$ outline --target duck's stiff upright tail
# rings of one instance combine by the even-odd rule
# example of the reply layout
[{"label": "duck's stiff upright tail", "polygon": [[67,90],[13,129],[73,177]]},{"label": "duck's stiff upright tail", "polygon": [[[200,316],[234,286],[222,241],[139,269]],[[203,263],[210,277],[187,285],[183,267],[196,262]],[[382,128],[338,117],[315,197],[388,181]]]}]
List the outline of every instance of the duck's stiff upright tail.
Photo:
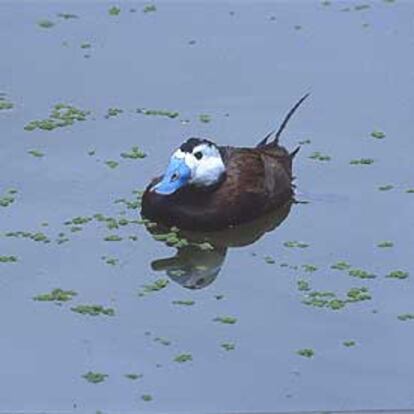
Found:
[{"label": "duck's stiff upright tail", "polygon": [[[280,136],[286,127],[290,119],[299,107],[305,100],[310,94],[311,93],[307,93],[294,105],[285,117],[279,128],[276,132],[274,130],[269,133],[258,143],[256,147],[259,148],[263,147],[267,145],[278,145]],[[268,139],[274,134],[275,134],[273,139],[271,142],[267,143]]]}]

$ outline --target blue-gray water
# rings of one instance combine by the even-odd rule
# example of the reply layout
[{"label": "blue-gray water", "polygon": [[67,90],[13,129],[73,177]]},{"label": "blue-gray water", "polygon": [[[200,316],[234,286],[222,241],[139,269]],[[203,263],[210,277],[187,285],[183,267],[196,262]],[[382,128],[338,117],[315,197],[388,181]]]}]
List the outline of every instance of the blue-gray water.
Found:
[{"label": "blue-gray water", "polygon": [[[414,4],[409,1],[332,2],[330,6],[312,0],[284,2],[156,2],[157,11],[144,13],[142,2],[1,2],[0,7],[0,90],[15,107],[0,111],[0,198],[10,189],[17,189],[14,203],[0,209],[0,256],[17,256],[17,263],[0,263],[0,411],[205,412],[382,409],[414,408],[414,320],[400,321],[398,315],[414,313],[413,293],[414,197],[413,149],[414,61]],[[172,150],[190,135],[207,136],[221,144],[251,146],[277,125],[294,102],[306,91],[313,93],[293,119],[281,141],[290,149],[309,138],[294,162],[298,199],[310,203],[293,205],[289,215],[278,228],[245,247],[228,247],[226,258],[212,257],[223,266],[216,279],[200,290],[187,289],[150,267],[152,261],[175,255],[175,249],[153,239],[143,225],[132,223],[110,231],[103,222],[93,220],[74,233],[63,223],[78,216],[90,217],[97,213],[115,218],[138,219],[138,211],[113,202],[121,198],[134,199],[133,190],[142,190],[150,179],[162,171]],[[305,305],[306,292],[298,290],[299,279],[309,281],[312,291],[331,291],[343,298],[351,287],[368,287],[372,299],[334,310]],[[46,119],[56,103],[68,103],[92,113],[86,121],[52,131],[23,129],[32,120]],[[54,288],[77,291],[77,296],[60,306],[31,299]],[[78,304],[98,304],[115,309],[115,316],[86,316],[69,310]],[[329,267],[340,260],[378,275],[373,279],[360,279]],[[44,232],[52,242],[48,243],[4,236],[15,231]],[[142,286],[160,279],[171,280],[165,289],[139,297]],[[139,115],[137,108],[179,111],[178,118]],[[148,157],[138,160],[124,159],[119,155],[137,145]],[[81,376],[90,371],[107,374],[105,381],[92,385]],[[403,280],[385,277],[394,269],[411,273]],[[212,320],[220,315],[238,318],[235,324],[221,324]],[[109,107],[122,108],[124,112],[108,119],[104,117]],[[373,158],[372,165],[350,165],[352,159]],[[308,157],[318,151],[331,157],[330,161],[313,160]],[[173,359],[183,353],[191,354],[193,360],[180,364]],[[296,351],[307,348],[314,350],[313,358],[300,357]],[[307,248],[283,246],[289,240],[309,244]],[[56,23],[52,28],[41,28],[37,22],[47,19]],[[70,241],[57,245],[58,233],[64,232]],[[194,300],[193,306],[171,304],[175,300]],[[113,233],[124,238],[112,243],[103,239]],[[117,265],[107,265],[101,256],[117,258]],[[116,17],[107,12],[114,4],[122,9]],[[376,129],[387,135],[379,140],[369,135]],[[220,345],[225,342],[234,343],[235,349],[227,352]],[[138,380],[124,378],[130,372],[144,375]],[[32,148],[45,154],[42,158],[27,154]],[[377,248],[381,241],[393,241],[393,247]],[[315,265],[319,270],[307,273],[302,265]],[[57,17],[58,12],[78,15],[72,19]],[[104,162],[111,159],[120,163],[112,170]],[[211,122],[200,122],[199,114],[209,114]],[[159,336],[172,342],[168,346],[154,340]],[[385,185],[395,186],[386,192],[377,188]],[[343,341],[355,341],[355,346],[345,347]],[[151,395],[153,401],[143,401],[142,395]]]}]

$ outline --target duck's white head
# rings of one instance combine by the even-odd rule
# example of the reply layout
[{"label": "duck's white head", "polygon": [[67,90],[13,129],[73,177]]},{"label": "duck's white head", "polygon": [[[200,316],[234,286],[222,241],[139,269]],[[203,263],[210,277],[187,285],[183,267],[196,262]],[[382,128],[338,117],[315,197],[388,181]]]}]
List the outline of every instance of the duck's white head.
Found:
[{"label": "duck's white head", "polygon": [[192,185],[202,188],[206,188],[214,185],[220,182],[225,172],[225,166],[219,149],[216,144],[205,139],[195,138],[190,138],[184,143],[172,154],[169,164],[161,181],[151,189],[159,194],[166,195],[172,194],[181,188],[187,185]]}]

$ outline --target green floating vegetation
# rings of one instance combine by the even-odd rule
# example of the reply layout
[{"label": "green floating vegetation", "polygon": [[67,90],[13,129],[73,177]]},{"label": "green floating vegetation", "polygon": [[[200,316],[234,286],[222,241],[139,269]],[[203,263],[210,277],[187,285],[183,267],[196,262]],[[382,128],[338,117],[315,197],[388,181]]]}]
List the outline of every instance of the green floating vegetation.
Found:
[{"label": "green floating vegetation", "polygon": [[356,345],[356,342],[352,340],[347,340],[349,341],[343,341],[343,345],[346,347],[352,347]]},{"label": "green floating vegetation", "polygon": [[177,248],[181,248],[189,245],[189,242],[184,238],[179,235],[177,231],[176,232],[175,230],[168,233],[160,234],[153,235],[154,240],[163,241],[169,246]]},{"label": "green floating vegetation", "polygon": [[389,278],[398,279],[405,279],[409,277],[409,272],[404,271],[400,270],[396,270],[391,272],[385,277]]},{"label": "green floating vegetation", "polygon": [[2,93],[0,95],[0,110],[9,110],[13,108],[14,106],[14,104],[6,99],[6,94]]},{"label": "green floating vegetation", "polygon": [[121,10],[120,8],[116,6],[113,6],[108,10],[108,14],[112,16],[118,16],[120,14]]},{"label": "green floating vegetation", "polygon": [[65,233],[59,233],[57,239],[56,237],[56,242],[59,246],[60,245],[69,241],[69,239],[70,238],[66,237]]},{"label": "green floating vegetation", "polygon": [[40,157],[44,157],[45,154],[40,151],[33,149],[26,152],[29,152],[27,153],[35,157],[42,158]]},{"label": "green floating vegetation", "polygon": [[303,268],[305,272],[314,272],[318,270],[318,267],[314,265],[308,264],[304,264],[303,266],[302,264],[302,268]]},{"label": "green floating vegetation", "polygon": [[172,301],[172,304],[176,305],[191,306],[195,304],[195,301],[193,300],[176,300]]},{"label": "green floating vegetation", "polygon": [[[119,204],[124,204],[127,209],[131,209],[135,210],[139,208],[141,204],[141,200],[140,198],[133,200],[128,200],[124,198],[120,199],[118,199],[114,201],[114,203]],[[140,224],[145,224],[142,222],[138,222],[138,221],[135,223]],[[130,221],[131,223],[133,222],[131,221]]]},{"label": "green floating vegetation", "polygon": [[164,116],[173,119],[179,116],[179,113],[175,111],[163,110],[151,109],[139,108],[135,111],[138,113],[149,116]]},{"label": "green floating vegetation", "polygon": [[47,19],[43,19],[37,22],[37,23],[39,27],[44,28],[51,28],[55,26],[55,23],[52,21]]},{"label": "green floating vegetation", "polygon": [[99,305],[79,305],[71,308],[72,311],[83,315],[96,316],[100,315],[113,316],[115,315],[115,310],[112,308],[104,308],[103,306]]},{"label": "green floating vegetation", "polygon": [[57,128],[64,127],[72,125],[77,122],[85,121],[90,113],[90,111],[81,110],[71,105],[65,104],[58,104],[54,106],[49,118],[42,120],[36,120],[30,122],[23,128],[28,131],[32,131],[36,129],[47,130],[49,131]]},{"label": "green floating vegetation", "polygon": [[302,140],[298,142],[300,145],[306,145],[311,144],[311,140],[309,139],[305,139],[307,140]]},{"label": "green floating vegetation", "polygon": [[155,12],[157,9],[157,7],[153,4],[148,4],[143,7],[142,12],[147,13]]},{"label": "green floating vegetation", "polygon": [[116,161],[112,160],[108,160],[106,161],[105,162],[105,163],[109,168],[114,169],[118,167],[119,163]]},{"label": "green floating vegetation", "polygon": [[398,316],[397,318],[401,321],[409,321],[414,320],[414,313],[407,313],[399,315]]},{"label": "green floating vegetation", "polygon": [[211,122],[211,117],[209,115],[205,114],[200,114],[198,118],[199,118],[199,121],[203,123],[207,123]]},{"label": "green floating vegetation", "polygon": [[149,394],[143,394],[141,397],[142,400],[146,402],[149,402],[153,400],[153,397]]},{"label": "green floating vegetation", "polygon": [[297,241],[287,241],[283,243],[283,247],[284,246],[288,248],[305,248],[309,247],[309,244],[303,242]]},{"label": "green floating vegetation", "polygon": [[303,279],[299,279],[297,282],[297,287],[299,291],[310,291],[311,289],[309,282]]},{"label": "green floating vegetation", "polygon": [[143,285],[141,292],[138,294],[141,296],[154,292],[157,292],[167,287],[169,283],[168,279],[161,278],[156,280],[152,283]]},{"label": "green floating vegetation", "polygon": [[222,300],[224,297],[224,295],[222,294],[218,294],[214,296],[216,300]]},{"label": "green floating vegetation", "polygon": [[355,159],[350,161],[350,164],[353,165],[370,165],[374,163],[375,161],[372,159],[366,158],[363,158],[359,159]]},{"label": "green floating vegetation", "polygon": [[370,5],[368,4],[359,4],[361,5],[356,5],[354,6],[354,10],[359,11],[365,10],[370,8]]},{"label": "green floating vegetation", "polygon": [[49,243],[51,241],[45,234],[41,232],[32,233],[30,232],[18,231],[16,232],[11,232],[5,233],[5,237],[26,238],[27,238],[36,242]]},{"label": "green floating vegetation", "polygon": [[351,268],[351,265],[345,261],[339,261],[332,265],[331,264],[331,269],[338,270],[347,270]]},{"label": "green floating vegetation", "polygon": [[15,200],[15,195],[17,194],[17,190],[11,189],[8,190],[7,189],[4,195],[0,196],[0,207],[9,207]]},{"label": "green floating vegetation", "polygon": [[394,246],[394,243],[391,241],[382,241],[377,244],[377,247],[382,248],[390,248]]},{"label": "green floating vegetation", "polygon": [[129,152],[124,152],[120,154],[122,158],[129,159],[134,159],[134,160],[138,159],[142,159],[146,157],[146,153],[140,150],[138,146],[133,146]]},{"label": "green floating vegetation", "polygon": [[96,384],[99,383],[103,382],[108,376],[107,374],[103,374],[103,373],[89,371],[86,374],[82,375],[83,378],[90,383]]},{"label": "green floating vegetation", "polygon": [[196,246],[201,250],[204,251],[212,251],[214,250],[214,246],[211,243],[207,242],[203,242],[201,243],[191,243]]},{"label": "green floating vegetation", "polygon": [[88,155],[91,156],[95,155],[96,154],[96,150],[94,149],[92,149],[88,151]]},{"label": "green floating vegetation", "polygon": [[264,259],[267,264],[273,264],[277,262],[270,256],[265,256]]},{"label": "green floating vegetation", "polygon": [[104,237],[104,241],[114,242],[121,241],[123,240],[121,236],[113,234],[111,235],[107,235],[109,236]]},{"label": "green floating vegetation", "polygon": [[219,316],[213,319],[214,322],[218,322],[224,324],[232,324],[232,325],[236,323],[237,322],[237,318],[229,316]]},{"label": "green floating vegetation", "polygon": [[235,344],[230,342],[223,342],[225,343],[221,343],[220,346],[226,351],[231,351],[235,350]]},{"label": "green floating vegetation", "polygon": [[89,49],[93,46],[89,43],[82,43],[80,46],[81,49]]},{"label": "green floating vegetation", "polygon": [[123,375],[128,379],[133,380],[137,380],[143,377],[143,375],[141,374],[131,373],[130,373]]},{"label": "green floating vegetation", "polygon": [[350,276],[362,279],[372,279],[376,278],[376,275],[364,270],[360,269],[352,269],[348,271],[348,273]]},{"label": "green floating vegetation", "polygon": [[79,225],[83,225],[89,223],[91,220],[92,222],[92,217],[82,216],[78,216],[70,220],[65,222],[64,224],[68,226],[69,225],[74,225],[78,226]]},{"label": "green floating vegetation", "polygon": [[389,184],[387,185],[383,185],[378,187],[378,190],[381,191],[388,191],[393,189],[394,187],[394,186]]},{"label": "green floating vegetation", "polygon": [[115,117],[124,112],[122,109],[113,107],[115,108],[109,108],[107,111],[106,115],[104,116],[107,120],[108,119],[112,117]]},{"label": "green floating vegetation", "polygon": [[184,353],[177,355],[174,359],[175,362],[182,363],[188,362],[193,360],[193,358],[191,354],[187,353]]},{"label": "green floating vegetation", "polygon": [[406,192],[406,193],[413,194],[414,194],[414,188],[409,188],[411,189],[407,189]]},{"label": "green floating vegetation", "polygon": [[330,161],[331,159],[331,157],[327,155],[325,155],[319,152],[313,152],[308,158],[319,161]]},{"label": "green floating vegetation", "polygon": [[347,293],[348,302],[352,302],[352,303],[364,301],[373,299],[369,293],[368,288],[364,287],[359,287],[361,288],[351,288]]},{"label": "green floating vegetation", "polygon": [[57,16],[66,20],[71,19],[75,19],[79,18],[79,16],[75,14],[69,13],[58,13]]},{"label": "green floating vegetation", "polygon": [[305,349],[301,349],[296,352],[299,355],[307,358],[311,358],[315,355],[315,351],[309,348],[303,348]]},{"label": "green floating vegetation", "polygon": [[167,346],[171,345],[171,341],[165,338],[161,337],[156,337],[154,340],[154,342],[160,343],[162,345]]},{"label": "green floating vegetation", "polygon": [[18,260],[16,256],[1,256],[0,254],[0,263],[16,263]]},{"label": "green floating vegetation", "polygon": [[120,261],[116,258],[112,257],[102,256],[101,260],[102,259],[107,264],[113,266],[117,265],[119,262]]},{"label": "green floating vegetation", "polygon": [[381,131],[377,130],[373,130],[375,131],[372,131],[370,135],[371,135],[371,137],[378,139],[382,139],[386,137],[385,133]]},{"label": "green floating vegetation", "polygon": [[70,300],[74,298],[73,297],[77,295],[77,292],[76,292],[72,290],[66,290],[66,291],[59,288],[55,288],[57,289],[54,289],[49,293],[40,294],[36,296],[33,297],[33,300],[38,301],[50,301],[65,302]]}]

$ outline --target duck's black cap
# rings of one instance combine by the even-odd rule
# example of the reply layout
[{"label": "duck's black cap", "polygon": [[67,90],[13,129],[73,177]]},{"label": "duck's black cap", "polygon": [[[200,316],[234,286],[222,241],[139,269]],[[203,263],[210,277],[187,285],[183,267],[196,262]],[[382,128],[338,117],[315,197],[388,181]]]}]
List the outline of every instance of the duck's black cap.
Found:
[{"label": "duck's black cap", "polygon": [[207,139],[201,138],[191,137],[193,138],[190,138],[184,143],[180,146],[181,151],[189,153],[191,153],[195,147],[201,144],[206,144],[211,146],[215,146],[215,144]]}]

